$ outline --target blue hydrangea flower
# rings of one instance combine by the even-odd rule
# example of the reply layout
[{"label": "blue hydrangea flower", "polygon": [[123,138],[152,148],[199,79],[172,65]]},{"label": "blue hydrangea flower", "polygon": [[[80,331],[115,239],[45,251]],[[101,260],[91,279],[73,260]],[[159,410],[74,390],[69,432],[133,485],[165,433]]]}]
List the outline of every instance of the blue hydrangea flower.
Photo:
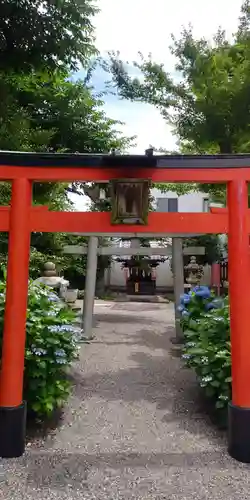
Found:
[{"label": "blue hydrangea flower", "polygon": [[41,348],[37,348],[33,345],[31,346],[31,350],[35,355],[40,356],[42,356],[47,354],[47,351],[46,350]]},{"label": "blue hydrangea flower", "polygon": [[53,310],[51,311],[46,311],[46,315],[50,317],[54,317],[57,316],[57,312]]},{"label": "blue hydrangea flower", "polygon": [[55,355],[58,357],[65,357],[66,355],[65,351],[63,350],[65,349],[58,349],[55,351]]},{"label": "blue hydrangea flower", "polygon": [[201,379],[201,383],[202,382],[205,384],[211,382],[213,379],[214,378],[210,375],[208,375],[204,377]]},{"label": "blue hydrangea flower", "polygon": [[184,304],[183,306],[182,304],[178,306],[177,309],[179,312],[183,312],[185,309]]},{"label": "blue hydrangea flower", "polygon": [[186,317],[190,316],[190,313],[185,309],[184,309],[181,314],[183,316],[181,317]]},{"label": "blue hydrangea flower", "polygon": [[180,298],[180,302],[182,305],[187,304],[189,303],[191,299],[191,295],[190,295],[186,293],[182,294],[181,294]]},{"label": "blue hydrangea flower", "polygon": [[213,301],[205,304],[205,309],[208,311],[214,309],[219,309],[223,307],[223,300],[219,299],[214,299]]},{"label": "blue hydrangea flower", "polygon": [[48,299],[52,302],[58,302],[60,301],[59,297],[54,293],[52,292],[48,295]]},{"label": "blue hydrangea flower", "polygon": [[61,331],[70,332],[74,332],[76,331],[76,327],[72,325],[62,325],[61,327]]},{"label": "blue hydrangea flower", "polygon": [[208,302],[210,303],[206,303],[205,306],[205,310],[208,311],[215,309],[215,307],[213,303],[214,302]]},{"label": "blue hydrangea flower", "polygon": [[48,325],[48,329],[51,333],[62,332],[68,332],[73,333],[77,330],[76,329],[74,326],[68,325],[50,325],[49,327]]},{"label": "blue hydrangea flower", "polygon": [[56,362],[57,364],[61,364],[63,365],[67,364],[67,360],[66,359],[62,357],[58,357],[57,359],[56,357]]},{"label": "blue hydrangea flower", "polygon": [[183,360],[187,360],[191,359],[191,355],[189,354],[182,354],[182,358]]},{"label": "blue hydrangea flower", "polygon": [[208,287],[206,286],[195,286],[192,291],[194,292],[196,296],[206,299],[210,298],[211,294],[211,293]]},{"label": "blue hydrangea flower", "polygon": [[60,332],[61,330],[61,329],[60,325],[50,325],[49,327],[48,325],[48,330],[52,333]]},{"label": "blue hydrangea flower", "polygon": [[192,348],[196,346],[196,343],[194,342],[187,342],[186,346],[190,348]]},{"label": "blue hydrangea flower", "polygon": [[214,308],[218,309],[223,307],[224,306],[224,302],[223,299],[219,298],[215,298],[212,302],[214,306]]}]

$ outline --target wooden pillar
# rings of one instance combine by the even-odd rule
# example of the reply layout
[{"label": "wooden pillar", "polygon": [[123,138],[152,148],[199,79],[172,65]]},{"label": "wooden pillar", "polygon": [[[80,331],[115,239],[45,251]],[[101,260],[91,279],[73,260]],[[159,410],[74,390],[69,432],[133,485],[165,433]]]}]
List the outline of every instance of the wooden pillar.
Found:
[{"label": "wooden pillar", "polygon": [[172,238],[172,264],[173,272],[174,290],[175,312],[175,330],[176,336],[172,340],[173,343],[178,344],[183,342],[183,334],[180,323],[180,313],[177,309],[180,302],[180,296],[184,291],[184,274],[183,255],[182,238]]},{"label": "wooden pillar", "polygon": [[6,299],[0,381],[0,456],[4,458],[14,458],[22,455],[25,447],[26,406],[23,400],[23,382],[26,329],[26,317],[28,286],[29,266],[30,233],[29,224],[31,201],[31,182],[24,178],[13,180],[10,215],[9,242]]},{"label": "wooden pillar", "polygon": [[250,463],[250,351],[250,297],[248,289],[249,271],[249,242],[247,218],[248,202],[248,188],[247,183],[243,180],[233,181],[228,183],[228,203],[229,223],[228,242],[229,264],[229,288],[230,310],[231,349],[232,365],[232,401],[229,405],[229,423],[228,427],[229,435],[229,452],[232,457],[238,460],[246,463]]},{"label": "wooden pillar", "polygon": [[215,291],[218,296],[220,295],[221,281],[221,267],[220,263],[212,263],[211,266],[211,288],[215,290]]},{"label": "wooden pillar", "polygon": [[89,237],[87,259],[87,268],[86,277],[84,298],[83,309],[83,319],[82,324],[84,333],[84,337],[88,338],[92,338],[93,316],[95,294],[96,282],[97,265],[98,257],[98,237],[94,236]]}]

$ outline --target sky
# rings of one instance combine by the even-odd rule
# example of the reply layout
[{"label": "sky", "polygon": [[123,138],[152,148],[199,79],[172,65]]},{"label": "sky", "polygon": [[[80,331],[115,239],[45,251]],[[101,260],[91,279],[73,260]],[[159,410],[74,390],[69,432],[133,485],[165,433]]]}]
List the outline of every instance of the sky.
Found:
[{"label": "sky", "polygon": [[[155,61],[165,64],[166,70],[173,74],[175,61],[169,50],[172,32],[178,39],[183,26],[192,25],[195,36],[211,39],[221,25],[229,37],[236,31],[242,0],[211,0],[207,2],[200,0],[156,0],[152,1],[146,0],[96,0],[101,10],[94,20],[96,31],[96,43],[101,55],[105,56],[109,50],[119,51],[123,60],[131,62],[138,59],[138,50],[145,55],[151,53]],[[137,135],[137,144],[133,152],[143,154],[145,149],[151,144],[155,147],[162,147],[168,150],[173,150],[176,144],[176,139],[172,134],[171,128],[165,124],[158,111],[151,106],[139,103],[124,102],[115,97],[108,97],[104,106],[109,116],[124,122],[123,131],[129,135]],[[100,85],[101,74],[96,77]]]},{"label": "sky", "polygon": [[[229,37],[236,31],[242,0],[211,0],[207,2],[200,0],[154,0],[154,2],[147,0],[96,0],[101,11],[96,15],[94,22],[96,33],[96,46],[103,57],[107,56],[108,51],[119,51],[121,59],[130,63],[129,69],[133,72],[132,62],[138,59],[139,50],[146,56],[151,53],[155,62],[164,63],[167,71],[174,75],[175,60],[171,54],[169,48],[172,33],[178,38],[184,26],[192,25],[195,36],[211,39],[221,25]],[[144,154],[145,149],[150,145],[157,148],[161,147],[167,150],[175,150],[176,140],[170,127],[164,121],[159,112],[150,105],[139,103],[132,103],[121,100],[116,96],[105,96],[105,111],[109,117],[124,122],[120,129],[128,136],[137,136],[135,147],[129,151],[136,154]],[[93,78],[93,83],[97,91],[103,90],[107,75],[98,69]]]}]

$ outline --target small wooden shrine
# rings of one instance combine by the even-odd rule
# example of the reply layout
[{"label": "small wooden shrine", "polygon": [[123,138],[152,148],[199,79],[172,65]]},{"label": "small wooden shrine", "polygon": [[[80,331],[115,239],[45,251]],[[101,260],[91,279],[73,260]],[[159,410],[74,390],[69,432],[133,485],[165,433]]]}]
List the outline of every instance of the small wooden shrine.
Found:
[{"label": "small wooden shrine", "polygon": [[121,263],[122,268],[124,269],[126,282],[126,293],[129,295],[154,295],[156,291],[156,269],[158,265],[162,262],[164,262],[166,258],[158,258],[143,256],[133,256],[130,258],[117,258],[116,260]]}]

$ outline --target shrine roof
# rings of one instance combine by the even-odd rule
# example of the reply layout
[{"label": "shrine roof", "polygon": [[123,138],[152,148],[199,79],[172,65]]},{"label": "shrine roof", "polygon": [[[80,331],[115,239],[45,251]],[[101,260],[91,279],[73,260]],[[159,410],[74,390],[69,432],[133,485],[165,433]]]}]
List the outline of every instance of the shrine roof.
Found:
[{"label": "shrine roof", "polygon": [[77,153],[46,153],[24,152],[0,151],[0,166],[48,167],[68,167],[91,168],[137,168],[154,168],[161,169],[165,168],[178,169],[199,169],[214,168],[218,169],[229,168],[250,168],[250,154],[214,155],[154,155],[150,156],[144,155],[97,154]]}]

